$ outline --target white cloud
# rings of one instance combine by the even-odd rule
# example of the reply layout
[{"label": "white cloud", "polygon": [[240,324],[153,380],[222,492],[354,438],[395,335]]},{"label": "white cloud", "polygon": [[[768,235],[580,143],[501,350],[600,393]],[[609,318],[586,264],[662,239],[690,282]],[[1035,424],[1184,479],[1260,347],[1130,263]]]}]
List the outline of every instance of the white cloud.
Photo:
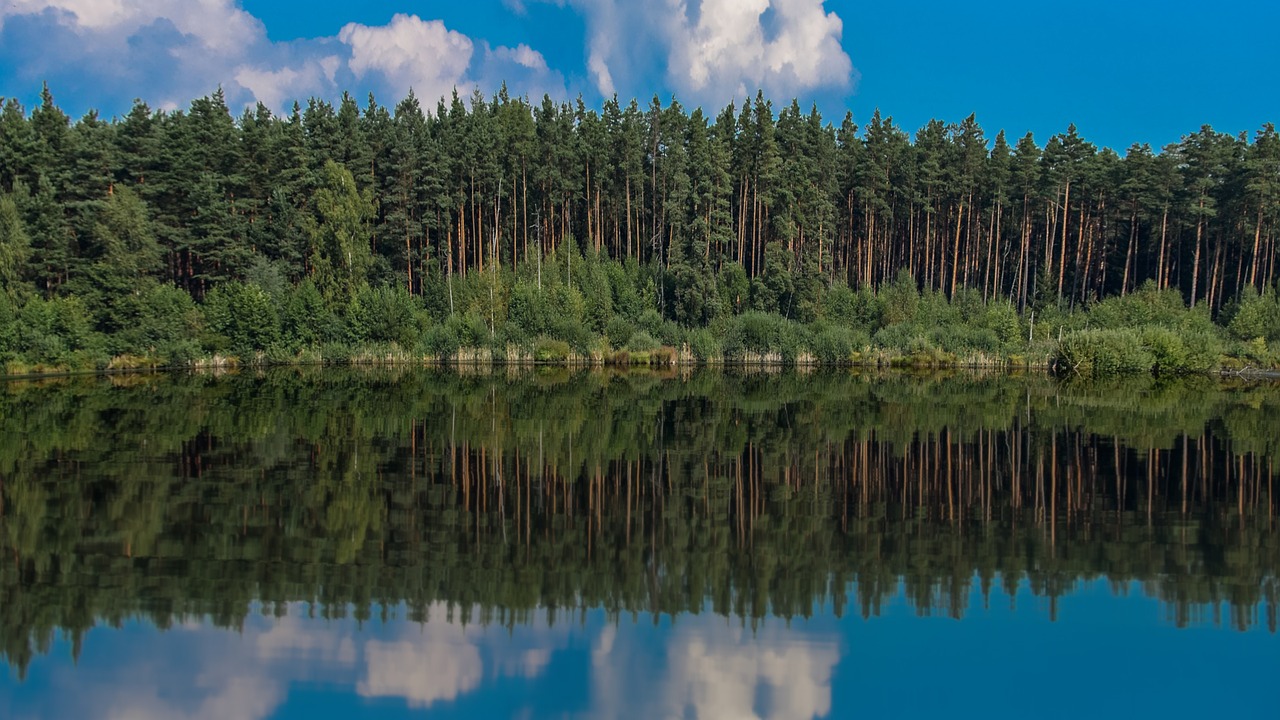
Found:
[{"label": "white cloud", "polygon": [[825,89],[848,89],[856,80],[856,73],[841,43],[843,23],[835,13],[826,11],[823,0],[671,0],[645,4],[616,0],[567,0],[586,16],[589,32],[587,69],[601,94],[613,95],[620,79],[637,89],[652,72],[664,72],[668,83],[682,97],[716,105],[762,88],[775,97],[787,97]]},{"label": "white cloud", "polygon": [[515,48],[499,47],[493,51],[494,55],[500,59],[509,60],[519,65],[532,70],[543,71],[549,69],[543,55],[524,44],[519,44]]},{"label": "white cloud", "polygon": [[396,14],[389,25],[374,27],[351,23],[341,29],[338,38],[351,48],[350,68],[358,79],[372,72],[380,73],[391,85],[401,98],[412,88],[419,97],[431,101],[449,95],[456,86],[463,84],[464,74],[471,63],[474,45],[470,38],[460,33],[450,30],[439,20],[425,21],[414,15]]},{"label": "white cloud", "polygon": [[569,97],[563,75],[549,68],[543,55],[526,44],[492,48],[448,27],[443,22],[400,13],[382,27],[349,23],[336,36],[281,42],[271,41],[262,22],[241,8],[238,0],[5,0],[0,3],[0,67],[12,67],[11,77],[0,79],[0,95],[30,94],[32,85],[48,79],[56,94],[77,95],[83,107],[108,105],[108,113],[123,113],[132,98],[140,96],[154,107],[177,109],[221,86],[233,108],[260,101],[278,112],[312,96],[333,99],[341,90],[372,91],[393,104],[412,89],[428,108],[457,88],[465,95],[474,84],[491,93],[505,80],[512,94],[538,96],[545,91],[561,98]]},{"label": "white cloud", "polygon": [[242,66],[234,70],[234,81],[254,98],[270,108],[282,109],[296,99],[306,98],[315,89],[334,85],[335,77],[340,60],[335,55],[319,59],[307,61],[299,67],[282,67],[278,68]]},{"label": "white cloud", "polygon": [[563,75],[549,67],[543,55],[522,43],[513,48],[502,46],[491,48],[485,44],[474,66],[474,83],[487,92],[492,92],[505,82],[511,95],[526,95],[536,104],[545,93],[558,100],[568,99],[570,95]]},{"label": "white cloud", "polygon": [[207,48],[224,53],[235,53],[265,34],[265,29],[258,19],[241,9],[235,0],[7,0],[0,8],[0,23],[8,16],[53,12],[61,24],[86,34],[110,33],[122,39],[159,20],[167,20],[181,33],[196,39]]},{"label": "white cloud", "polygon": [[588,69],[592,76],[600,93],[606,97],[611,96],[616,92],[616,87],[606,59],[603,53],[593,46],[588,61]]}]

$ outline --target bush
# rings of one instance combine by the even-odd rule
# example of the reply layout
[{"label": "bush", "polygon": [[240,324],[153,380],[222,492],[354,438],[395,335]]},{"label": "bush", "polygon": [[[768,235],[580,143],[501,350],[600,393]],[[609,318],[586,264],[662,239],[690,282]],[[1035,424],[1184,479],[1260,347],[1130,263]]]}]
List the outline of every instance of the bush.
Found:
[{"label": "bush", "polygon": [[1186,350],[1185,372],[1206,372],[1218,366],[1224,350],[1224,344],[1217,330],[1196,328],[1180,330],[1179,335]]},{"label": "bush", "polygon": [[945,350],[953,353],[978,352],[989,354],[996,354],[1001,350],[1002,344],[995,331],[988,328],[957,324],[939,326],[929,333],[929,339]]},{"label": "bush", "polygon": [[416,301],[404,287],[361,288],[356,297],[350,319],[352,336],[358,340],[377,343],[395,343],[404,348],[414,347],[417,343],[419,332],[416,316],[419,308]]},{"label": "bush", "polygon": [[635,332],[634,325],[621,316],[615,316],[608,321],[605,330],[605,334],[612,348],[621,348],[632,336]]},{"label": "bush", "polygon": [[508,309],[508,322],[517,325],[527,332],[534,335],[543,333],[547,330],[549,311],[545,296],[541,295],[536,285],[528,282],[520,281],[515,284]]},{"label": "bush", "polygon": [[1274,340],[1280,339],[1280,306],[1277,302],[1275,294],[1269,289],[1265,294],[1260,295],[1250,285],[1245,291],[1236,307],[1228,326],[1229,331],[1236,339],[1244,341],[1259,338]]},{"label": "bush", "polygon": [[281,337],[279,316],[275,305],[268,294],[256,285],[251,283],[230,282],[212,289],[205,298],[204,315],[208,330],[212,333],[208,338],[209,349],[215,352],[228,351],[245,359],[278,343]]},{"label": "bush", "polygon": [[660,343],[645,331],[641,330],[633,334],[628,340],[626,344],[626,349],[631,352],[652,352],[661,347]]},{"label": "bush", "polygon": [[848,363],[854,350],[862,346],[858,343],[861,338],[852,329],[842,326],[820,324],[814,327],[809,346],[814,356],[823,364],[843,364]]},{"label": "bush", "polygon": [[1061,371],[1076,371],[1082,374],[1101,375],[1126,374],[1150,372],[1155,364],[1156,358],[1143,344],[1139,334],[1130,330],[1091,329],[1068,332],[1060,342],[1055,360]]},{"label": "bush", "polygon": [[537,341],[534,348],[534,359],[539,362],[566,362],[573,350],[566,341],[541,336]]},{"label": "bush", "polygon": [[456,353],[460,346],[460,340],[454,327],[447,323],[430,326],[424,331],[418,345],[418,351],[423,354],[443,358],[449,357]]},{"label": "bush", "polygon": [[1018,314],[1011,302],[995,302],[987,306],[982,321],[982,326],[993,331],[1002,347],[1021,347],[1025,340],[1025,332]]},{"label": "bush", "polygon": [[1164,375],[1173,374],[1182,374],[1188,372],[1188,351],[1181,338],[1175,332],[1162,327],[1150,326],[1143,329],[1141,335],[1143,345],[1151,355],[1153,359],[1152,369],[1155,373]]},{"label": "bush", "polygon": [[925,336],[923,332],[914,325],[903,323],[895,323],[878,330],[873,337],[874,345],[882,349],[906,352],[909,346],[914,339]]},{"label": "bush", "polygon": [[720,362],[723,358],[723,352],[719,341],[713,332],[707,329],[697,329],[689,333],[688,342],[690,351],[699,362]]}]

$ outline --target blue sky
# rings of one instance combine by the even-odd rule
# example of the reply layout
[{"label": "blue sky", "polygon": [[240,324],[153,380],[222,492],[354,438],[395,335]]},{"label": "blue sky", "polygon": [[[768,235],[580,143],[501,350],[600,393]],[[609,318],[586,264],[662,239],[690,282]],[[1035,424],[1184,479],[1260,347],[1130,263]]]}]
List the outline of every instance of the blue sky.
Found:
[{"label": "blue sky", "polygon": [[1280,46],[1273,38],[1280,16],[1276,4],[1253,1],[1214,6],[1182,1],[1136,2],[1085,0],[1067,5],[1000,2],[862,2],[851,0],[470,0],[466,2],[367,0],[358,3],[323,0],[8,0],[0,6],[0,93],[33,104],[42,81],[48,81],[60,105],[75,116],[95,107],[107,116],[125,113],[136,96],[155,107],[180,108],[221,85],[237,108],[261,100],[277,111],[313,95],[335,100],[345,88],[362,99],[369,91],[391,105],[412,86],[426,106],[455,86],[491,93],[505,80],[513,93],[569,99],[580,95],[593,106],[615,91],[624,99],[677,96],[684,104],[716,108],[761,86],[776,101],[816,102],[829,120],[837,123],[847,108],[863,123],[877,107],[911,132],[933,117],[955,122],[974,112],[990,137],[1003,128],[1013,137],[1031,130],[1040,142],[1074,122],[1089,141],[1122,150],[1135,141],[1161,146],[1207,123],[1221,131],[1254,133],[1264,122],[1280,120],[1280,93],[1275,92]]}]

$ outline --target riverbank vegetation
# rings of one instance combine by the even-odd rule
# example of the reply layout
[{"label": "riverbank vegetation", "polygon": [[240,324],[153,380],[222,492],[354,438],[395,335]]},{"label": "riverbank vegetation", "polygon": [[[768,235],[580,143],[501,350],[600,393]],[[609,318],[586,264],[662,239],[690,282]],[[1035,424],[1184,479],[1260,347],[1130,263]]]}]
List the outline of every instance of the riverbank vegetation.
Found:
[{"label": "riverbank vegetation", "polygon": [[154,111],[139,101],[128,115],[108,121],[91,112],[73,123],[46,89],[32,111],[9,98],[0,114],[0,372],[11,374],[165,366],[307,362],[864,363],[868,364],[1042,366],[1070,373],[1178,373],[1280,366],[1280,320],[1276,260],[1280,221],[1280,136],[1270,124],[1248,138],[1203,128],[1164,148],[1097,149],[1071,128],[1046,140],[987,135],[972,116],[958,123],[931,122],[911,135],[877,112],[861,128],[850,115],[836,125],[793,102],[777,111],[763,95],[711,115],[670,102],[585,105],[476,94],[425,111],[411,94],[393,108],[344,96],[336,106],[315,98],[280,118],[261,105],[234,116],[219,91],[182,110]]}]

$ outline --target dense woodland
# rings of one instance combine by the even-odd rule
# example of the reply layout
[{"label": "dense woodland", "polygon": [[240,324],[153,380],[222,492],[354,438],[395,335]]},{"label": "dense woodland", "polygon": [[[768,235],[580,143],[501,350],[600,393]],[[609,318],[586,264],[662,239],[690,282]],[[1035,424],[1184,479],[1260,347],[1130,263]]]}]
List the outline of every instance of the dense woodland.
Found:
[{"label": "dense woodland", "polygon": [[142,615],[164,629],[202,615],[238,627],[258,602],[271,614],[303,601],[318,614],[369,618],[403,611],[422,622],[433,604],[444,603],[472,622],[518,624],[538,615],[603,608],[613,617],[713,612],[752,622],[814,614],[822,607],[872,616],[901,593],[918,612],[963,616],[978,582],[985,602],[1008,603],[1019,585],[1048,600],[1018,611],[1050,613],[1084,581],[1102,579],[1164,600],[1170,621],[1276,629],[1280,601],[1277,475],[1280,441],[1270,420],[1280,413],[1280,396],[1270,384],[1145,378],[1102,385],[1057,382],[1041,374],[937,377],[836,374],[541,370],[486,373],[302,368],[232,374],[129,376],[6,384],[0,399],[0,655],[20,671],[62,631],[79,646],[89,628]]},{"label": "dense woodland", "polygon": [[[698,360],[755,358],[839,362],[891,355],[941,362],[982,358],[1100,369],[1185,370],[1276,364],[1280,311],[1275,292],[1280,215],[1280,136],[1270,123],[1249,137],[1202,128],[1163,148],[1099,149],[1070,128],[1050,138],[987,136],[973,116],[956,123],[933,121],[911,134],[877,112],[861,126],[849,114],[835,124],[793,102],[778,109],[762,95],[711,114],[675,102],[582,104],[476,94],[425,108],[411,95],[392,107],[344,96],[336,106],[317,98],[281,117],[261,105],[234,115],[219,90],[181,110],[155,111],[139,100],[123,118],[68,118],[47,88],[29,113],[16,99],[4,100],[0,126],[0,358],[12,371],[136,363],[186,364],[219,354],[246,362],[348,358],[363,351],[410,356],[560,359],[684,347]],[[1090,311],[1114,300],[1100,318]]]}]

